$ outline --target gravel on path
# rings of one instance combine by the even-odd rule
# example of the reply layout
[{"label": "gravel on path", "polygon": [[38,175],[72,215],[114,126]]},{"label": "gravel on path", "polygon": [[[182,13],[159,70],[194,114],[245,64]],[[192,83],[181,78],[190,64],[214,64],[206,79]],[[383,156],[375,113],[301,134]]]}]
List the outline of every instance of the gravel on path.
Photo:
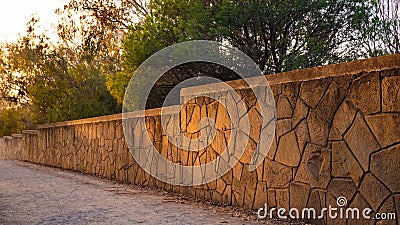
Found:
[{"label": "gravel on path", "polygon": [[257,220],[256,214],[235,208],[212,205],[196,200],[161,191],[153,190],[114,182],[78,173],[17,161],[10,161],[0,160],[0,224],[138,224],[264,224],[291,224],[279,221]]}]

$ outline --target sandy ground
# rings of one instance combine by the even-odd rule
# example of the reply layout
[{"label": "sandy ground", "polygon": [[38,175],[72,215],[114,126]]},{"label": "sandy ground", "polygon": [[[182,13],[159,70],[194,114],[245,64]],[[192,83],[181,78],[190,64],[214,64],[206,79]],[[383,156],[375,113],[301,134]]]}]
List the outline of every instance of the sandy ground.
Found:
[{"label": "sandy ground", "polygon": [[161,191],[115,183],[111,181],[63,170],[16,161],[8,161],[0,160],[0,224],[176,224],[292,224],[288,222],[257,220],[255,213],[231,207],[216,206],[209,203]]}]

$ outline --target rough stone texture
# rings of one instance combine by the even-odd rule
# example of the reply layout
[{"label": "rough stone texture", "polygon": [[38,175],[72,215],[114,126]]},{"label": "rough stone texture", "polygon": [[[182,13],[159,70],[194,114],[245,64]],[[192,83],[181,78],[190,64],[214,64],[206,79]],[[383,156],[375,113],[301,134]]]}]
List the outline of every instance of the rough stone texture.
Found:
[{"label": "rough stone texture", "polygon": [[[266,201],[270,207],[309,207],[319,210],[330,205],[335,206],[337,197],[346,196],[349,206],[371,207],[375,210],[400,212],[400,164],[399,101],[400,54],[267,76],[277,104],[276,136],[268,154],[258,169],[249,172],[249,164],[257,148],[263,123],[259,103],[243,79],[227,83],[236,90],[241,99],[234,103],[228,92],[216,84],[208,86],[187,88],[181,91],[181,101],[200,94],[205,95],[183,103],[180,113],[167,113],[168,123],[165,132],[161,125],[161,109],[146,110],[146,118],[140,118],[133,111],[127,133],[123,133],[121,120],[122,116],[118,115],[43,125],[36,131],[24,131],[22,135],[0,138],[0,158],[24,160],[40,164],[68,169],[121,182],[136,184],[246,208],[259,209]],[[167,184],[157,180],[144,171],[133,158],[128,146],[137,154],[153,145],[160,154],[169,160],[186,166],[203,165],[216,159],[224,150],[230,141],[237,144],[247,143],[246,151],[235,166],[222,177],[208,184],[192,187],[181,187]],[[250,119],[250,132],[233,137],[237,124],[231,123],[236,118],[242,118],[246,114]],[[377,221],[330,220],[326,218],[307,221],[313,224],[373,224]],[[173,145],[168,139],[180,140],[180,130],[188,140],[185,144],[200,147],[198,152],[188,152]],[[234,105],[244,104],[245,108],[236,111],[231,118],[222,104],[228,102]],[[210,146],[203,146],[198,137],[204,134],[209,139],[214,128],[216,135]],[[198,123],[206,117],[216,120],[215,128]],[[162,174],[165,168],[157,168],[157,163],[152,163],[152,169]],[[256,93],[263,93],[266,87],[256,87]],[[131,142],[126,144],[124,135],[128,135]],[[144,141],[146,136],[150,137],[151,143]],[[145,121],[145,126],[139,125],[141,120]],[[387,201],[393,196],[394,202]]]},{"label": "rough stone texture", "polygon": [[294,132],[290,132],[282,137],[281,136],[280,143],[278,146],[277,152],[275,157],[276,161],[282,164],[287,166],[294,167],[298,166],[298,165],[300,161],[300,152],[296,138],[295,134]]},{"label": "rough stone texture", "polygon": [[294,127],[297,126],[300,121],[307,118],[307,117],[309,110],[308,106],[304,103],[304,101],[299,98],[298,97],[295,109],[293,115],[291,119],[292,124]]},{"label": "rough stone texture", "polygon": [[331,178],[330,173],[330,154],[327,150],[322,147],[316,145],[308,144],[305,150],[300,164],[295,175],[295,181],[297,182],[304,183],[309,185],[313,188],[317,188],[326,189],[328,185]]},{"label": "rough stone texture", "polygon": [[311,111],[309,117],[307,118],[309,131],[310,133],[311,143],[321,146],[326,146],[328,141],[329,129],[329,125],[318,112],[315,111]]},{"label": "rough stone texture", "polygon": [[400,192],[400,152],[400,144],[391,148],[383,150],[379,152],[372,155],[371,160],[371,172],[380,180],[393,192]]},{"label": "rough stone texture", "polygon": [[295,132],[301,154],[303,154],[305,148],[307,143],[308,143],[311,141],[309,131],[306,120],[301,120],[303,121],[299,123],[295,130]]},{"label": "rough stone texture", "polygon": [[384,148],[395,143],[400,142],[400,113],[395,113],[397,114],[381,114],[372,116],[368,116],[367,115],[366,120],[369,126],[373,132],[379,143],[382,148]]},{"label": "rough stone texture", "polygon": [[277,117],[278,119],[285,118],[291,118],[293,110],[289,100],[288,97],[281,95],[280,95],[278,99],[278,103],[276,103],[282,107],[277,108],[277,113],[276,111]]},{"label": "rough stone texture", "polygon": [[390,191],[375,177],[370,173],[366,174],[361,184],[360,188],[360,192],[371,206],[374,211],[377,211],[378,208],[381,204],[384,199],[386,199],[390,193]]},{"label": "rough stone texture", "polygon": [[316,109],[316,111],[320,113],[325,120],[331,125],[332,121],[337,109],[345,97],[346,95],[346,90],[342,88],[337,84],[334,81],[329,87],[327,91],[322,98]]},{"label": "rough stone texture", "polygon": [[292,173],[292,169],[279,163],[274,161],[266,160],[264,167],[264,178],[267,182],[267,186],[270,188],[288,188],[290,183],[293,179]]},{"label": "rough stone texture", "polygon": [[365,74],[353,81],[353,83],[350,89],[349,100],[353,102],[355,106],[366,114],[371,114],[376,113],[380,111],[381,104],[380,95],[380,89],[379,72],[372,72]]},{"label": "rough stone texture", "polygon": [[383,112],[400,112],[400,79],[397,75],[392,77],[385,77],[382,81],[382,108]]},{"label": "rough stone texture", "polygon": [[377,225],[397,225],[396,220],[390,219],[387,218],[392,215],[389,215],[386,213],[391,213],[394,215],[396,215],[395,206],[395,202],[393,197],[390,197],[386,199],[386,200],[382,205],[378,211],[381,215],[386,217],[384,220],[383,218],[380,220],[378,220]]},{"label": "rough stone texture", "polygon": [[327,189],[328,193],[327,200],[327,205],[337,206],[337,198],[341,197],[345,197],[348,201],[353,197],[357,190],[357,188],[352,180],[350,179],[334,178],[330,183]]},{"label": "rough stone texture", "polygon": [[357,114],[356,118],[352,126],[349,130],[345,136],[346,143],[349,145],[350,149],[356,157],[365,171],[369,170],[369,160],[370,154],[380,148],[378,143],[365,122],[363,118],[360,114]]},{"label": "rough stone texture", "polygon": [[311,188],[307,185],[293,182],[293,183],[290,184],[290,195],[291,193],[290,202],[290,207],[293,208],[302,209],[306,207],[307,206],[308,196],[309,198]]},{"label": "rough stone texture", "polygon": [[[400,194],[395,194],[394,197],[395,201],[395,205],[397,214],[396,216],[398,223],[400,220]],[[393,210],[392,208],[391,210]]]},{"label": "rough stone texture", "polygon": [[345,100],[340,106],[335,114],[331,129],[330,131],[329,140],[341,140],[343,139],[343,135],[350,126],[352,122],[353,122],[356,115],[356,110],[357,110],[353,104],[348,100]]},{"label": "rough stone texture", "polygon": [[[366,208],[371,208],[371,207],[367,202],[365,198],[359,193],[357,193],[354,199],[351,203],[349,207],[351,208],[355,208],[360,209],[361,212],[360,213],[359,219],[348,219],[348,224],[351,225],[358,225],[360,224],[373,225],[375,221],[373,220],[368,220],[363,218],[362,214],[362,210]],[[373,217],[374,217],[374,213],[371,213],[370,216]]]},{"label": "rough stone texture", "polygon": [[324,79],[313,81],[307,81],[303,82],[301,86],[300,93],[301,98],[306,104],[312,108],[315,108],[318,104],[320,100],[323,96],[331,81],[331,79],[327,78],[329,79]]},{"label": "rough stone texture", "polygon": [[358,185],[362,176],[364,172],[359,164],[350,151],[345,142],[341,141],[342,142],[336,142],[332,143],[332,176],[335,177],[351,177],[356,185]]}]

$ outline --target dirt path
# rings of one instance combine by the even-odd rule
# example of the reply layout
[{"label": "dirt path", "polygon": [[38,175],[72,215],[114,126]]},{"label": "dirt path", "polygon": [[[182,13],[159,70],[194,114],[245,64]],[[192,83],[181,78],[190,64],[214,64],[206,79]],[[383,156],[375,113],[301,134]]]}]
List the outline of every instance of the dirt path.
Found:
[{"label": "dirt path", "polygon": [[290,224],[276,221],[257,221],[256,216],[230,207],[213,206],[160,191],[155,191],[116,183],[77,173],[15,161],[6,161],[0,160],[0,224],[175,224]]}]

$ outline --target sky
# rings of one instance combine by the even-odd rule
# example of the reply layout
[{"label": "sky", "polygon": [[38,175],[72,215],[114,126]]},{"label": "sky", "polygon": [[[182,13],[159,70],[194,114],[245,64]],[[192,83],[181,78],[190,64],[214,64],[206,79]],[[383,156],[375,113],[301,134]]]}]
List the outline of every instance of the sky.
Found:
[{"label": "sky", "polygon": [[0,8],[0,42],[13,41],[17,40],[18,34],[24,34],[26,29],[26,24],[34,14],[35,15],[39,16],[40,20],[39,24],[43,31],[48,29],[50,36],[56,36],[50,34],[55,33],[55,28],[51,24],[56,22],[58,20],[58,16],[54,12],[54,10],[63,6],[64,0],[2,0]]}]

